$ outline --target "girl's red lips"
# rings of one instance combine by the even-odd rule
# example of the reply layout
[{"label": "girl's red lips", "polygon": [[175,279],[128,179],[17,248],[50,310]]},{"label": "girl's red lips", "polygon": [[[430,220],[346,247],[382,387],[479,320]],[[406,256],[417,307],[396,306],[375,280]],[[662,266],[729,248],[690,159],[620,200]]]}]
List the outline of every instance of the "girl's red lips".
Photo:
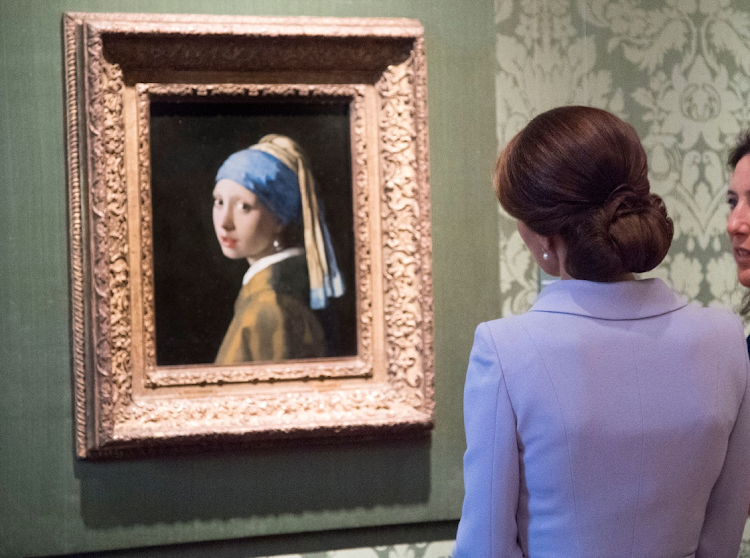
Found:
[{"label": "girl's red lips", "polygon": [[238,240],[227,237],[220,237],[220,243],[229,248],[233,248],[237,245],[237,241]]}]

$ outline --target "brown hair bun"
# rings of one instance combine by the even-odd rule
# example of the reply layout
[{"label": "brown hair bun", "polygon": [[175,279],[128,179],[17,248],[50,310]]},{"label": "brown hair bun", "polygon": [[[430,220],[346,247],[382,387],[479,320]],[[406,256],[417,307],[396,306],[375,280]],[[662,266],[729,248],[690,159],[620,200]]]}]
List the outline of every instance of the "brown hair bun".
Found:
[{"label": "brown hair bun", "polygon": [[567,248],[566,269],[572,277],[596,281],[611,281],[629,272],[642,273],[654,268],[666,257],[673,235],[673,224],[667,213],[663,200],[656,194],[640,196],[631,192],[612,199],[603,206],[592,211],[590,215],[575,220],[569,230],[559,231]]},{"label": "brown hair bun", "polygon": [[573,278],[596,281],[613,281],[630,272],[644,272],[655,268],[667,254],[673,235],[673,224],[660,197],[650,192],[646,154],[634,129],[612,113],[589,107],[560,107],[537,116],[510,142],[498,159],[495,175],[495,188],[500,202],[508,213],[522,221],[534,231],[545,236],[559,235],[566,247],[566,270]]}]

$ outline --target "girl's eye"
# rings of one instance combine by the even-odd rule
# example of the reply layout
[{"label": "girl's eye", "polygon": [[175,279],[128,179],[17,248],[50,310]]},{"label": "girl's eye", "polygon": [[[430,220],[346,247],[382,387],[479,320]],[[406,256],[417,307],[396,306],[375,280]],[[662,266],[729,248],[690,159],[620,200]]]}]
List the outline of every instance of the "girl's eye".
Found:
[{"label": "girl's eye", "polygon": [[730,210],[733,210],[737,205],[737,200],[736,196],[730,195],[727,198],[727,202],[730,208]]},{"label": "girl's eye", "polygon": [[221,198],[215,197],[213,200],[213,206],[216,207],[220,207],[223,205],[223,201]]},{"label": "girl's eye", "polygon": [[253,209],[253,206],[247,203],[240,202],[238,205],[241,210],[246,213],[249,212]]}]

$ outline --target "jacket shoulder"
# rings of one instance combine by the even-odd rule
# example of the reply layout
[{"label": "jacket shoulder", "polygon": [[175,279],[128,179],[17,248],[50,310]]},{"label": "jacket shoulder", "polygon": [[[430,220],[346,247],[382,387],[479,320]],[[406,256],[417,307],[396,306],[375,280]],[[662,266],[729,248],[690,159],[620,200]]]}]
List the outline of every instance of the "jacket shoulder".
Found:
[{"label": "jacket shoulder", "polygon": [[528,332],[530,324],[529,314],[520,314],[501,318],[481,323],[477,326],[475,337],[475,345],[482,340],[492,345],[498,355],[507,355],[512,353],[508,349],[513,349],[513,353],[523,350],[522,347],[532,345],[532,340]]},{"label": "jacket shoulder", "polygon": [[730,310],[726,308],[718,307],[703,307],[695,303],[690,303],[681,309],[678,315],[682,323],[687,328],[693,329],[702,334],[711,336],[736,335],[738,331],[742,333],[744,339],[744,327],[741,318]]}]

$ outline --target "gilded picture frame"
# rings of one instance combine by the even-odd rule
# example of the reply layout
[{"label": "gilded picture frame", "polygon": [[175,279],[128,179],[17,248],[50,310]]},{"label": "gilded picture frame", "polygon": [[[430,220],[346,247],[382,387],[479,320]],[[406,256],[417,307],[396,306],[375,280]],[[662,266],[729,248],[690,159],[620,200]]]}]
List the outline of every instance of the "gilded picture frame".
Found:
[{"label": "gilded picture frame", "polygon": [[[391,435],[425,431],[434,425],[434,368],[426,75],[423,29],[418,21],[403,19],[241,17],[175,15],[66,13],[63,17],[70,244],[72,358],[76,454],[81,458],[107,458],[314,438]],[[304,120],[308,106],[317,114],[331,106],[345,117],[348,168],[344,170],[352,214],[336,208],[351,231],[349,267],[353,348],[321,358],[217,365],[210,362],[162,363],[159,312],[168,312],[167,302],[158,302],[159,271],[155,272],[155,235],[162,213],[155,211],[154,192],[157,160],[165,159],[167,142],[152,145],[154,106],[178,107],[190,122],[192,107],[240,106],[244,121],[258,124],[257,113],[269,105]]]}]

